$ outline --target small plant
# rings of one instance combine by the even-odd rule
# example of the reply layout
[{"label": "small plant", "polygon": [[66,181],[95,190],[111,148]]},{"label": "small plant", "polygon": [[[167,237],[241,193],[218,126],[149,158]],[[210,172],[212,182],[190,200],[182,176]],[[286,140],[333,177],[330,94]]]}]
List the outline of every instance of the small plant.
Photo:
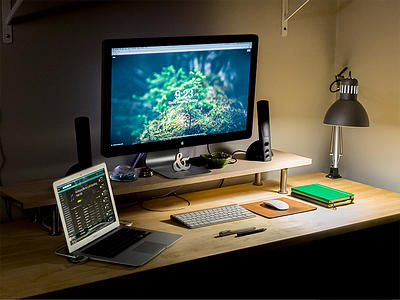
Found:
[{"label": "small plant", "polygon": [[228,159],[232,156],[228,154],[223,152],[217,152],[219,153],[215,153],[206,155],[207,158],[212,159]]}]

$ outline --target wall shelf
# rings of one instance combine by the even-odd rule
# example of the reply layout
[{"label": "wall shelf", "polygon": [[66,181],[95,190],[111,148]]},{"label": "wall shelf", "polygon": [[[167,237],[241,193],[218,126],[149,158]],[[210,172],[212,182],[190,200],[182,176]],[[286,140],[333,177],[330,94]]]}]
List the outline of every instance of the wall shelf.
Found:
[{"label": "wall shelf", "polygon": [[3,42],[6,43],[13,43],[12,22],[13,18],[24,0],[17,0],[13,6],[12,1],[13,0],[2,0],[2,19],[3,25],[2,23],[3,33]]},{"label": "wall shelf", "polygon": [[281,16],[281,35],[283,36],[287,36],[288,30],[288,20],[298,12],[303,6],[309,2],[309,0],[303,0],[298,3],[290,12],[289,9],[289,0],[281,0],[282,5]]},{"label": "wall shelf", "polygon": [[[17,15],[24,0],[16,0],[13,5],[13,0],[2,0],[2,14],[3,42],[9,44],[13,43],[13,24],[15,19],[21,17]],[[303,6],[309,2],[309,0],[302,0],[294,7],[289,11],[289,0],[281,0],[281,36],[287,36],[288,32],[288,20],[296,14]],[[60,1],[55,5],[58,7],[74,5],[77,1]],[[25,11],[27,10],[29,14],[37,12],[38,7],[33,7],[30,5],[23,5],[28,8],[22,10]],[[54,8],[54,4],[50,3],[51,4],[45,4],[44,8],[42,7],[38,9],[45,11],[50,11]]]}]

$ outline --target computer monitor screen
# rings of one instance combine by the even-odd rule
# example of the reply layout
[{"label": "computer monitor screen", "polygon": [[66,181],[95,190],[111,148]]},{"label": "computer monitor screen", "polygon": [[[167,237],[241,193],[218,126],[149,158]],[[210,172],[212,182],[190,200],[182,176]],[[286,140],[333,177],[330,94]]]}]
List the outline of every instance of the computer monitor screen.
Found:
[{"label": "computer monitor screen", "polygon": [[107,157],[157,151],[250,138],[252,131],[258,38],[256,35],[230,35],[228,36],[214,36],[104,40],[103,45],[102,108],[102,131],[101,154]]}]

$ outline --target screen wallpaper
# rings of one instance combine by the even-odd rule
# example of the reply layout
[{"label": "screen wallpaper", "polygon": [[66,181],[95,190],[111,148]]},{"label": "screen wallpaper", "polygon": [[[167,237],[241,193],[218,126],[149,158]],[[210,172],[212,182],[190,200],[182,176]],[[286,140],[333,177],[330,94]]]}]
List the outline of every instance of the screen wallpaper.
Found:
[{"label": "screen wallpaper", "polygon": [[209,135],[246,130],[249,84],[250,62],[251,53],[249,49],[232,49],[228,50],[180,52],[125,55],[117,55],[112,58],[111,121],[111,145],[130,145],[174,139],[190,136]]}]

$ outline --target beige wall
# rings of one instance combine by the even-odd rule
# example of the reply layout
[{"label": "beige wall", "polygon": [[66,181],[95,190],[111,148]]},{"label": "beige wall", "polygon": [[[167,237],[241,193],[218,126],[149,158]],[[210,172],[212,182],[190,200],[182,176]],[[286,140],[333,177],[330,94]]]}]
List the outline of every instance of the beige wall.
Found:
[{"label": "beige wall", "polygon": [[[321,123],[325,99],[332,96],[326,91],[334,72],[334,55],[336,24],[336,1],[311,1],[306,7],[290,20],[288,37],[282,37],[280,33],[281,0],[242,0],[145,1],[97,2],[90,1],[79,2],[58,10],[43,10],[36,14],[28,15],[29,10],[35,10],[34,1],[25,2],[14,29],[14,44],[1,44],[2,91],[2,139],[7,162],[2,172],[4,184],[15,182],[62,176],[68,168],[76,162],[73,120],[76,116],[85,115],[91,119],[94,162],[107,161],[111,168],[125,159],[105,159],[99,154],[101,41],[106,38],[247,33],[259,34],[260,40],[258,79],[256,99],[267,99],[271,101],[272,142],[274,148],[314,158],[314,165],[298,172],[320,170],[327,162],[327,129]],[[245,149],[258,136],[256,131],[253,139],[221,146],[236,149]],[[196,152],[204,152],[206,148],[202,147]]]},{"label": "beige wall", "polygon": [[344,155],[339,164],[339,169],[344,177],[389,190],[400,192],[400,0],[339,0],[338,5],[338,21],[335,70],[340,70],[347,65],[352,71],[352,76],[359,80],[359,92],[358,99],[362,104],[369,114],[370,128],[344,128]]},{"label": "beige wall", "polygon": [[[34,1],[24,1],[13,29],[14,44],[0,44],[1,64],[1,87],[0,91],[1,119],[0,133],[6,159],[1,175],[4,184],[64,176],[70,166],[77,163],[73,122],[74,118],[83,115],[88,116],[91,122],[93,163],[104,161],[112,168],[132,158],[105,159],[100,154],[100,97],[101,41],[108,38],[251,33],[259,34],[260,42],[256,100],[266,99],[270,100],[272,146],[277,149],[313,158],[312,166],[289,169],[289,175],[314,171],[328,172],[330,163],[329,152],[330,128],[322,124],[324,114],[336,97],[327,88],[344,65],[349,65],[360,83],[360,99],[370,115],[371,128],[345,130],[345,155],[339,165],[344,177],[400,192],[398,182],[393,179],[398,173],[398,167],[399,131],[399,44],[395,37],[399,37],[398,1],[382,1],[364,0],[360,1],[312,0],[290,20],[288,36],[281,37],[281,0],[183,0],[171,1],[135,0],[130,1],[73,1],[71,5],[57,9],[38,9]],[[259,134],[255,131],[251,140],[212,146],[212,150],[225,149],[246,149]],[[196,154],[205,153],[205,147],[198,147],[189,152]],[[278,176],[277,171],[263,176],[269,178]],[[196,188],[217,187],[218,183]],[[298,2],[293,0],[288,2],[292,8]],[[386,89],[380,91],[377,79]],[[358,26],[347,29],[347,24]]]}]

